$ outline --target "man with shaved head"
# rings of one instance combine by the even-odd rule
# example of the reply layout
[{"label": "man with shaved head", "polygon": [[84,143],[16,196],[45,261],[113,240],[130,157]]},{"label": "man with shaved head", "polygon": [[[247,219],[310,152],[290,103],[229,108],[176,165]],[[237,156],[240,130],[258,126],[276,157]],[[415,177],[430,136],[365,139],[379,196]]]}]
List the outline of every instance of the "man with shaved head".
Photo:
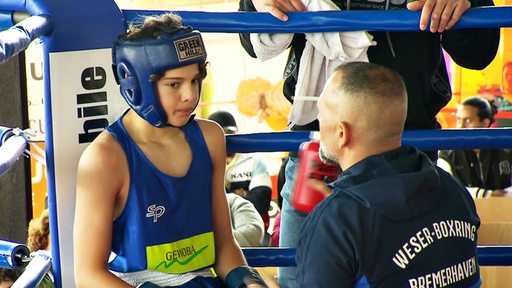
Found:
[{"label": "man with shaved head", "polygon": [[339,163],[344,173],[332,184],[333,192],[309,214],[302,229],[297,249],[297,287],[444,287],[450,285],[458,287],[479,287],[481,282],[477,257],[477,232],[480,222],[473,200],[467,191],[450,175],[434,165],[426,155],[414,147],[401,146],[401,139],[407,112],[407,93],[402,77],[394,71],[380,65],[362,62],[351,62],[338,67],[327,82],[318,102],[320,133],[320,156],[323,161]]}]

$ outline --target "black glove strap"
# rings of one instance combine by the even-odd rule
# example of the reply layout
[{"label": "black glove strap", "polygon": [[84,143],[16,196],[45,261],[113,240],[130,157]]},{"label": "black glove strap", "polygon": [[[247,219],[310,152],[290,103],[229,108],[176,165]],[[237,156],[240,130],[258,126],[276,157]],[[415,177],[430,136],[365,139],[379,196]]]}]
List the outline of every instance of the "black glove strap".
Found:
[{"label": "black glove strap", "polygon": [[226,279],[226,284],[228,288],[244,288],[251,284],[259,284],[267,287],[265,283],[258,273],[254,268],[247,266],[241,266],[232,270],[227,274]]}]

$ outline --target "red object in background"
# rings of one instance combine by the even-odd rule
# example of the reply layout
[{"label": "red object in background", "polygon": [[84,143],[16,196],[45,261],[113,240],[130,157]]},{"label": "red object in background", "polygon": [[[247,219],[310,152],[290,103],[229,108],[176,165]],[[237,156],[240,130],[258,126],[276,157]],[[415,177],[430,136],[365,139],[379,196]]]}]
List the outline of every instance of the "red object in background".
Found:
[{"label": "red object in background", "polygon": [[338,164],[325,164],[320,158],[318,153],[320,144],[319,141],[312,141],[301,144],[298,155],[299,159],[298,166],[297,175],[292,197],[292,204],[296,210],[308,213],[312,211],[315,206],[325,198],[324,194],[308,184],[308,179],[317,179],[323,181],[331,182],[337,179],[340,170]]},{"label": "red object in background", "polygon": [[271,233],[269,244],[270,247],[279,247],[279,242],[280,228],[281,216],[281,212],[279,212],[276,216],[274,222],[272,234]]}]

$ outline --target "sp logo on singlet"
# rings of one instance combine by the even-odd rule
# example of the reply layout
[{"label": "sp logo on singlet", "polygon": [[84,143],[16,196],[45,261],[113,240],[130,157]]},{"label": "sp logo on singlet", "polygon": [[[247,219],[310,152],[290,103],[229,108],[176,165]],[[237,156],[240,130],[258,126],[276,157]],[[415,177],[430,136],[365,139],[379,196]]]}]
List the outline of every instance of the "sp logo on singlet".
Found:
[{"label": "sp logo on singlet", "polygon": [[159,217],[161,217],[165,212],[165,207],[163,206],[157,206],[154,204],[147,208],[148,214],[147,212],[146,217],[150,218],[151,217],[153,218],[153,222],[157,222]]},{"label": "sp logo on singlet", "polygon": [[205,54],[205,52],[201,38],[197,35],[174,41],[174,44],[176,48],[177,54],[179,61],[185,61],[194,58],[199,57],[203,57]]}]

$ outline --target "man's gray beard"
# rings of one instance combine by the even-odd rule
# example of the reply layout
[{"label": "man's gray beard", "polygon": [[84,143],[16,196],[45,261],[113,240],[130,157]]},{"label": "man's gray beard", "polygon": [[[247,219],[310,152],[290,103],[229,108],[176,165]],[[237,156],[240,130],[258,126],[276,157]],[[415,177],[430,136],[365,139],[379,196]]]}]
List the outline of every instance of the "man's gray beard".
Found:
[{"label": "man's gray beard", "polygon": [[327,164],[338,164],[337,158],[331,153],[325,149],[322,143],[320,143],[319,156],[322,161],[323,162]]}]

